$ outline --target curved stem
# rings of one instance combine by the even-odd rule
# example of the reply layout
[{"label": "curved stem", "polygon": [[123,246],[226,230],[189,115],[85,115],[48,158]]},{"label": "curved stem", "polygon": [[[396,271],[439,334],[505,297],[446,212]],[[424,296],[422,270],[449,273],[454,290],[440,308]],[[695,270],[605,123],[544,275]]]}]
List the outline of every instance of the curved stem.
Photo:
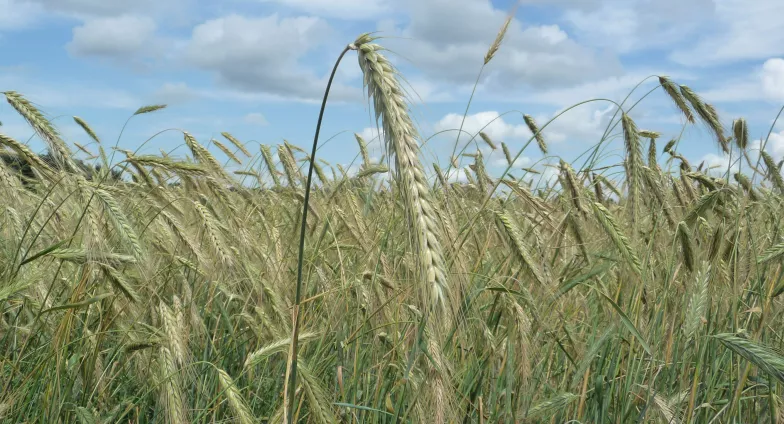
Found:
[{"label": "curved stem", "polygon": [[[454,157],[460,138],[467,115],[469,109],[475,95],[478,84],[486,64],[483,64],[478,73],[477,78],[473,87],[472,92],[466,107],[464,114],[462,118],[461,123],[451,156],[450,157],[449,166],[447,167],[446,174],[448,175],[452,168],[452,163],[451,158]],[[468,142],[474,140],[475,136]],[[469,145],[467,143],[466,147]]]},{"label": "curved stem", "polygon": [[344,48],[337,60],[332,71],[323,97],[313,142],[303,204],[303,210],[300,233],[295,300],[293,308],[293,323],[290,354],[290,369],[287,373],[287,391],[284,403],[287,424],[293,423],[293,399],[295,394],[297,371],[297,355],[299,324],[299,307],[301,300],[302,274],[303,270],[306,223],[313,172],[319,134],[327,100],[331,86],[339,64],[346,53],[351,49],[350,45]]}]

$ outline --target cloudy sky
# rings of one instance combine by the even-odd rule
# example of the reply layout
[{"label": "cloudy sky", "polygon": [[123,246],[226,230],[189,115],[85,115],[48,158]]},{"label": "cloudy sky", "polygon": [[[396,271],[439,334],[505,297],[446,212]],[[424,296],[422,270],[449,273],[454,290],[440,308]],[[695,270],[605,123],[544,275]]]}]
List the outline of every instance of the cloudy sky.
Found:
[{"label": "cloudy sky", "polygon": [[[311,143],[320,102],[331,67],[343,47],[363,32],[378,31],[391,59],[401,69],[412,97],[414,118],[424,138],[426,160],[437,160],[446,166],[485,54],[513,5],[510,0],[153,0],[0,0],[0,91],[17,90],[42,108],[70,141],[86,143],[88,139],[71,120],[74,114],[88,121],[107,145],[114,145],[126,118],[141,105],[167,103],[166,110],[133,119],[118,144],[132,150],[151,138],[142,150],[152,154],[162,149],[184,154],[181,134],[166,129],[186,129],[204,143],[226,130],[258,150],[258,143],[277,145],[286,140],[304,147]],[[663,132],[659,148],[683,129],[683,120],[660,88],[647,95],[658,83],[651,75],[665,75],[694,89],[718,109],[726,126],[741,115],[749,121],[752,138],[764,140],[784,100],[784,1],[770,0],[521,0],[500,51],[482,73],[463,128],[473,134],[492,121],[484,131],[517,152],[530,136],[521,114],[532,114],[541,125],[563,110],[584,100],[607,99],[620,102],[631,92],[624,109],[646,96],[630,113],[640,128]],[[364,94],[355,52],[350,52],[339,68],[322,129],[320,156],[330,162],[348,164],[359,154],[353,132],[373,138],[375,125]],[[544,132],[552,153],[572,162],[598,142],[616,108],[610,101],[596,100],[571,109],[552,122]],[[683,130],[680,151],[693,161],[720,165],[725,160],[703,125]],[[0,131],[27,142],[32,133],[5,102],[0,107]],[[767,148],[777,158],[784,158],[784,123],[775,126]],[[542,156],[533,144],[522,153],[519,165],[538,164]],[[608,159],[620,158],[622,143],[615,136],[603,153]],[[497,172],[503,162],[501,152],[484,151]],[[459,149],[471,138],[462,135]]]}]

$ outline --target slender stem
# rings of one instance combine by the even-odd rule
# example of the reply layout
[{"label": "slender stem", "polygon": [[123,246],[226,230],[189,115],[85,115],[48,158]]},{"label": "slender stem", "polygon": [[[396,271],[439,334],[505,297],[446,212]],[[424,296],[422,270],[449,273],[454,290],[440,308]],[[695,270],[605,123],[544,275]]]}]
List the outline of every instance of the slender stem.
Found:
[{"label": "slender stem", "polygon": [[299,245],[296,291],[293,314],[293,324],[290,355],[290,377],[288,382],[287,405],[285,405],[289,424],[293,422],[293,399],[295,394],[297,371],[297,355],[299,324],[299,307],[301,300],[302,274],[304,259],[304,252],[306,228],[306,223],[313,172],[317,149],[318,138],[329,92],[339,64],[344,56],[352,47],[349,45],[344,48],[337,60],[331,73],[322,102],[315,133],[310,157],[308,174],[305,188]]},{"label": "slender stem", "polygon": [[[466,107],[464,114],[462,118],[461,123],[451,156],[450,155],[449,165],[446,170],[445,175],[447,178],[452,168],[452,162],[451,158],[455,156],[455,152],[459,143],[460,137],[463,131],[463,127],[471,104],[475,95],[478,84],[486,64],[483,64],[478,73],[477,78],[473,87],[472,92]],[[473,137],[469,142],[475,139]],[[469,145],[467,143],[466,147]]]}]

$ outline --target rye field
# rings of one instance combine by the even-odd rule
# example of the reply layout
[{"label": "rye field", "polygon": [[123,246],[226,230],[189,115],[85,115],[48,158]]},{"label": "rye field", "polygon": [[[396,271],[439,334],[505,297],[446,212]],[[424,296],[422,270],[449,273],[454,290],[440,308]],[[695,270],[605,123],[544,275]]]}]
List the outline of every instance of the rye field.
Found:
[{"label": "rye field", "polygon": [[[362,69],[370,108],[382,130],[385,156],[375,162],[367,152],[367,141],[356,135],[356,174],[313,157],[312,146],[273,143],[253,146],[223,131],[221,139],[201,140],[182,130],[183,155],[144,155],[98,137],[88,123],[74,116],[90,143],[66,142],[45,112],[19,92],[4,92],[3,114],[18,113],[48,148],[45,155],[0,132],[0,423],[784,423],[784,237],[784,182],[780,167],[763,148],[752,149],[745,119],[722,116],[695,91],[663,75],[648,95],[666,98],[689,126],[699,126],[739,164],[740,172],[717,173],[680,155],[681,136],[638,127],[630,115],[636,103],[620,103],[601,140],[577,160],[558,160],[552,182],[536,170],[512,166],[526,149],[548,150],[547,124],[524,116],[533,136],[523,145],[510,145],[481,133],[464,135],[448,166],[424,162],[418,151],[424,139],[414,125],[401,80],[379,40],[365,33],[345,48],[342,65]],[[490,175],[477,145],[502,150],[509,164],[504,175]],[[622,160],[608,164],[602,146],[613,137],[623,141]],[[143,106],[127,120],[129,126],[166,106]],[[485,65],[503,51],[503,27],[484,59]],[[463,173],[467,181],[454,182],[453,173]]]}]

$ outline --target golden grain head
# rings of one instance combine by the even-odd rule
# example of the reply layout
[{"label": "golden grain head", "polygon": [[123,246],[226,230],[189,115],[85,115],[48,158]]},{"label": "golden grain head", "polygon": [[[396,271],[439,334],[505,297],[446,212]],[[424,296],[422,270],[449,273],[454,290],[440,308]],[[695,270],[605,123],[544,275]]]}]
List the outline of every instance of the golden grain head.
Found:
[{"label": "golden grain head", "polygon": [[[17,92],[4,92],[9,110],[30,126],[40,145],[0,135],[0,247],[0,422],[279,422],[337,423],[342,422],[463,422],[590,422],[631,417],[664,422],[781,422],[784,361],[777,324],[784,310],[781,270],[784,242],[780,213],[784,186],[781,160],[771,141],[758,154],[751,136],[755,121],[736,118],[725,135],[717,109],[687,87],[660,76],[661,91],[691,126],[696,117],[736,162],[729,170],[715,168],[710,159],[698,157],[700,132],[668,127],[640,130],[630,115],[646,110],[625,103],[609,124],[607,137],[593,147],[562,144],[529,115],[522,115],[529,138],[482,130],[469,143],[457,143],[447,170],[445,140],[420,134],[399,73],[377,34],[361,34],[348,48],[357,58],[364,85],[381,139],[379,157],[358,132],[337,142],[345,155],[335,159],[286,140],[261,145],[256,154],[228,131],[205,145],[184,129],[181,148],[151,144],[136,152],[138,138],[123,137],[110,156],[86,120],[72,117],[86,143],[65,141],[41,108]],[[514,26],[509,16],[484,60],[497,60]],[[75,172],[62,161],[73,144],[84,161]],[[319,181],[305,197],[303,170],[312,165]],[[527,160],[523,149],[535,140],[544,158]],[[163,105],[138,108],[135,116],[161,111]],[[656,143],[669,139],[660,153]]]}]

